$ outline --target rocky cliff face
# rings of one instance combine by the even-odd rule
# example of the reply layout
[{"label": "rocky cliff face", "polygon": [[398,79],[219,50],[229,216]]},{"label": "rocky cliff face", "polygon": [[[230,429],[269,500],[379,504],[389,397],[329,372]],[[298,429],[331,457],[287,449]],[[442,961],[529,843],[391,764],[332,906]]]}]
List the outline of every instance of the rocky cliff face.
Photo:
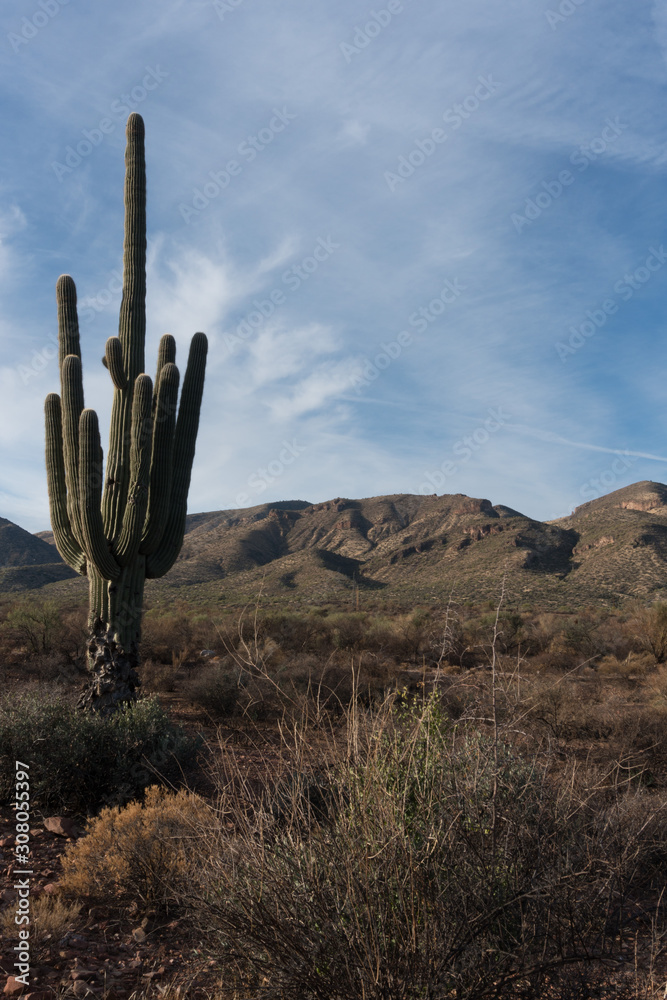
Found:
[{"label": "rocky cliff face", "polygon": [[[386,598],[401,600],[438,599],[453,589],[460,595],[474,598],[498,596],[504,575],[514,597],[550,606],[575,602],[615,602],[627,597],[667,596],[667,485],[643,481],[582,505],[569,516],[549,523],[536,521],[505,505],[461,495],[423,496],[404,494],[357,499],[338,498],[315,505],[300,501],[265,504],[247,509],[189,515],[182,553],[163,585],[219,584],[228,592],[251,595],[263,585],[266,593],[306,602],[343,598],[353,588],[381,591]],[[43,559],[48,532],[39,540],[23,532],[34,544],[33,548],[7,545],[7,559]],[[51,549],[53,568],[60,557]]]}]

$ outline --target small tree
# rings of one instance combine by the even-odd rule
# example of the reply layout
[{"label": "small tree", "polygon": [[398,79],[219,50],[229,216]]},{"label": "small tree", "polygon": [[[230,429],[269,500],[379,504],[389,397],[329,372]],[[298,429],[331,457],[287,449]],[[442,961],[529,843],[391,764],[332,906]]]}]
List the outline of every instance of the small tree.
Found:
[{"label": "small tree", "polygon": [[667,603],[658,601],[648,608],[638,608],[632,622],[634,634],[643,647],[655,656],[656,662],[661,663],[667,661]]},{"label": "small tree", "polygon": [[61,614],[57,604],[52,600],[47,600],[39,603],[23,599],[15,605],[9,612],[3,625],[3,631],[9,632],[15,639],[27,647],[29,652],[36,655],[51,652],[62,631],[63,625]]}]

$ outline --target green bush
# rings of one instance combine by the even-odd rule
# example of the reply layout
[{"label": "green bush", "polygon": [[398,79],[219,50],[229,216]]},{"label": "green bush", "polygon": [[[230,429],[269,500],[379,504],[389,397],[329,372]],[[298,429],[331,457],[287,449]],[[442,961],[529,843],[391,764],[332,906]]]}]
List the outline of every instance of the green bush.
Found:
[{"label": "green bush", "polygon": [[64,810],[81,814],[92,814],[104,805],[122,804],[139,795],[146,786],[156,782],[156,773],[167,778],[179,775],[181,766],[193,758],[200,742],[172,724],[155,699],[144,699],[108,720],[97,715],[77,711],[61,696],[42,693],[8,694],[0,700],[0,802],[11,802],[13,797],[15,760],[29,764],[31,807],[46,810]]}]

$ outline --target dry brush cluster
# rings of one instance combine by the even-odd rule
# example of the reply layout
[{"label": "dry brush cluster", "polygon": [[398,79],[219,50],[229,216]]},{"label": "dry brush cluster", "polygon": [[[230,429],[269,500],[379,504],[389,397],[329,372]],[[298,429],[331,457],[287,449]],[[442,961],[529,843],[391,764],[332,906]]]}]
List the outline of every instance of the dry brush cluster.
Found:
[{"label": "dry brush cluster", "polygon": [[[220,996],[348,1000],[354,996],[382,1000],[543,997],[546,983],[560,983],[566,997],[571,967],[589,985],[632,944],[639,900],[648,927],[667,860],[666,794],[657,795],[611,771],[571,762],[563,769],[549,753],[520,750],[504,733],[452,721],[437,695],[408,702],[394,697],[372,710],[349,706],[343,726],[331,727],[325,740],[307,724],[284,731],[285,763],[281,771],[267,758],[265,770],[249,778],[230,743],[222,740],[216,755],[217,797],[209,803],[187,793],[150,792],[144,804],[106,811],[90,823],[88,836],[69,851],[62,888],[69,897],[121,908],[129,903],[179,913],[221,968]],[[664,913],[654,922],[652,945],[658,951],[665,930]],[[647,996],[626,985],[625,997]]]}]

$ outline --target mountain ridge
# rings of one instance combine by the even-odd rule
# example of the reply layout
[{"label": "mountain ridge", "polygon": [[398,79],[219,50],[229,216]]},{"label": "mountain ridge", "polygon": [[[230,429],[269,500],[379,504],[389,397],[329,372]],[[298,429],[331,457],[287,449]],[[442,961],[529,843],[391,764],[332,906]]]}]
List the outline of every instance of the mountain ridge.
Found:
[{"label": "mountain ridge", "polygon": [[[188,515],[183,546],[176,564],[164,580],[151,582],[148,590],[207,587],[228,597],[251,595],[262,588],[269,598],[316,602],[346,600],[350,591],[375,591],[385,599],[408,601],[439,599],[453,589],[462,597],[488,598],[498,594],[504,577],[511,597],[552,606],[562,603],[614,603],[630,598],[667,597],[667,485],[644,480],[584,503],[567,516],[542,523],[508,506],[460,494],[430,495],[396,494],[356,499],[340,497],[314,504],[302,500],[269,502],[250,508],[203,512]],[[3,527],[12,523],[0,520],[0,590],[25,589],[17,565],[17,534],[13,534],[14,565],[8,566],[2,544]],[[26,552],[31,559],[54,549],[50,532],[23,533],[40,547]],[[53,581],[54,571],[74,575],[58,558],[42,562],[45,584]]]}]

